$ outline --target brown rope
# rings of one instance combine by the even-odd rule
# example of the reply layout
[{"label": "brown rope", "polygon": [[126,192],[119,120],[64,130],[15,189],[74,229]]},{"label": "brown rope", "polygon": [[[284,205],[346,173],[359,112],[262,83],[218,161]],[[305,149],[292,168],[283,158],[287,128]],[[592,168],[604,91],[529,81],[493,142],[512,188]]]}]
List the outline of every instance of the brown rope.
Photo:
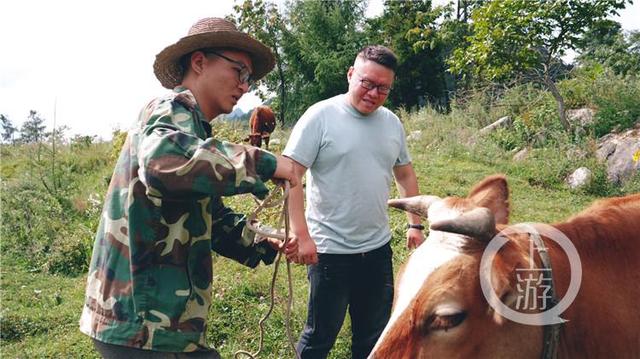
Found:
[{"label": "brown rope", "polygon": [[[249,216],[246,226],[258,235],[282,240],[284,242],[283,247],[285,249],[289,241],[289,227],[288,200],[290,185],[288,181],[284,181],[283,196],[282,201],[273,204],[275,195],[278,191],[272,191],[264,201],[258,202],[258,206],[254,212]],[[253,354],[243,350],[236,351],[233,357],[237,359],[241,354],[253,359],[256,359],[262,350],[264,342],[264,322],[268,319],[272,312],[275,304],[275,285],[280,261],[282,257],[282,252],[279,252],[275,262],[273,274],[270,287],[270,306],[268,311],[259,322],[260,334],[259,349]],[[279,221],[279,228],[284,228],[284,234],[278,233],[269,233],[261,230],[253,225],[256,220],[258,214],[265,208],[273,207],[278,205],[282,205],[282,210]],[[297,352],[291,331],[291,327],[290,323],[293,298],[292,278],[290,262],[287,259],[288,298],[286,316],[286,330],[289,343],[295,354],[297,359],[300,359],[300,354]]]}]

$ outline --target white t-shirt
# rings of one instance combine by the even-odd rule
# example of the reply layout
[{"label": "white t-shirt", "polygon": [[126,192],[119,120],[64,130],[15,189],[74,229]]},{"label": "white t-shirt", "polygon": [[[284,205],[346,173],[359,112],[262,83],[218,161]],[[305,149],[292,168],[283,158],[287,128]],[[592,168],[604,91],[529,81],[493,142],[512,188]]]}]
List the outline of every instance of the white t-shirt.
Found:
[{"label": "white t-shirt", "polygon": [[306,216],[310,234],[316,244],[319,253],[349,254],[366,252],[380,247],[388,242],[391,236],[388,221],[387,204],[390,188],[393,182],[392,167],[411,163],[406,145],[404,129],[397,116],[383,106],[368,115],[362,115],[349,103],[346,95],[342,94],[315,104],[309,108],[295,125],[283,154],[293,159],[308,168],[306,194]]}]

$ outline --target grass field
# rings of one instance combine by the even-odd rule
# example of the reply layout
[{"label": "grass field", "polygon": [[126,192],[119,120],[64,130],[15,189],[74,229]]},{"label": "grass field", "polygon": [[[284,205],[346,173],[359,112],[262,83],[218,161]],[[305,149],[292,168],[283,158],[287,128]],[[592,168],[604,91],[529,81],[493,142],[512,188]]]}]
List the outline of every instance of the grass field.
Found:
[{"label": "grass field", "polygon": [[[550,222],[558,221],[581,210],[598,197],[639,191],[637,180],[627,187],[618,189],[595,187],[590,190],[571,191],[561,184],[567,168],[576,164],[564,154],[564,148],[541,149],[524,163],[511,162],[512,153],[501,150],[477,138],[473,130],[463,129],[461,122],[440,119],[427,112],[402,116],[408,131],[423,130],[422,138],[409,144],[422,193],[442,196],[465,195],[472,186],[486,176],[495,173],[504,173],[508,177],[511,194],[511,222],[533,221]],[[57,274],[29,259],[25,251],[32,250],[37,243],[50,239],[33,238],[34,242],[20,247],[7,229],[2,237],[1,290],[1,354],[3,358],[95,358],[90,339],[79,332],[77,324],[84,297],[85,274]],[[214,257],[214,301],[209,316],[208,341],[219,350],[224,358],[231,358],[236,350],[256,351],[259,343],[258,321],[267,312],[269,305],[269,285],[274,266],[264,266],[251,270],[224,258]],[[60,218],[50,217],[51,223],[44,222],[48,209],[41,209],[45,215],[36,216],[33,225],[51,227],[60,222],[78,230],[69,230],[70,236],[90,250],[92,234],[95,230],[97,214],[87,207],[87,198],[92,193],[104,193],[111,163],[97,161],[86,174],[68,178],[73,183],[64,195],[70,198],[70,204],[61,203]],[[286,267],[282,264],[276,290],[276,308],[267,323],[263,358],[292,358],[285,331]],[[3,226],[8,227],[11,214],[6,206],[22,178],[17,175],[27,166],[17,153],[3,152],[3,214]],[[295,339],[301,331],[306,313],[307,282],[305,267],[293,265],[294,306],[291,324]],[[404,246],[405,214],[390,210],[395,268],[404,262],[410,253]],[[329,358],[346,358],[351,356],[348,319]],[[252,201],[248,196],[238,196],[228,202],[237,210],[251,211]],[[240,138],[239,129],[222,126],[217,132],[235,141]],[[109,146],[91,152],[98,158],[109,157]],[[54,254],[57,241],[44,249]],[[285,142],[287,134],[280,131],[275,135]],[[14,223],[16,237],[21,227]],[[274,148],[274,153],[283,149],[281,145]],[[267,217],[273,221],[275,212]]]}]

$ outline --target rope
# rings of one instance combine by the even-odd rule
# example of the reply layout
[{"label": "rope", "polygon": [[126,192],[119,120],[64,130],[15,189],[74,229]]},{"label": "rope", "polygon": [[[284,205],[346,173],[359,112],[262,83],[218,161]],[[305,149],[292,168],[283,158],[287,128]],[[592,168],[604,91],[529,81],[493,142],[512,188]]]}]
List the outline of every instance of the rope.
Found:
[{"label": "rope", "polygon": [[[283,196],[282,201],[278,203],[273,199],[278,191],[272,191],[264,201],[260,202],[256,200],[258,207],[248,218],[246,226],[258,235],[282,240],[284,249],[289,241],[289,227],[288,200],[290,185],[288,181],[284,181]],[[237,359],[241,355],[254,359],[259,355],[263,348],[264,340],[264,324],[271,314],[275,304],[275,285],[280,261],[282,257],[282,252],[278,252],[270,285],[270,306],[268,312],[259,320],[260,335],[259,348],[254,354],[243,350],[238,350],[233,356]],[[284,227],[284,234],[278,233],[269,233],[261,230],[253,225],[256,220],[257,216],[263,209],[276,206],[282,204],[282,210],[279,221],[279,228]],[[297,352],[291,331],[291,327],[290,323],[293,298],[292,278],[290,262],[286,260],[288,287],[288,297],[286,315],[286,330],[289,343],[295,354],[297,359],[300,359],[300,354]]]}]

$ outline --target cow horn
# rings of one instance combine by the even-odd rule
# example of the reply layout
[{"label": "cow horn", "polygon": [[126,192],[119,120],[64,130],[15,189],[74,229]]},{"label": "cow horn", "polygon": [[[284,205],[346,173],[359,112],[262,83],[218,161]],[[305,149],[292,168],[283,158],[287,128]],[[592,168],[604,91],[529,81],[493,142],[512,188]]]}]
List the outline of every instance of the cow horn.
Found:
[{"label": "cow horn", "polygon": [[427,219],[428,213],[428,209],[430,205],[437,201],[442,200],[438,197],[434,196],[420,195],[422,196],[417,196],[394,199],[388,200],[388,205],[392,207],[404,210],[421,216]]},{"label": "cow horn", "polygon": [[432,223],[429,228],[432,230],[448,232],[460,234],[476,238],[487,242],[497,234],[494,214],[487,208],[482,207],[477,207],[455,218]]}]

